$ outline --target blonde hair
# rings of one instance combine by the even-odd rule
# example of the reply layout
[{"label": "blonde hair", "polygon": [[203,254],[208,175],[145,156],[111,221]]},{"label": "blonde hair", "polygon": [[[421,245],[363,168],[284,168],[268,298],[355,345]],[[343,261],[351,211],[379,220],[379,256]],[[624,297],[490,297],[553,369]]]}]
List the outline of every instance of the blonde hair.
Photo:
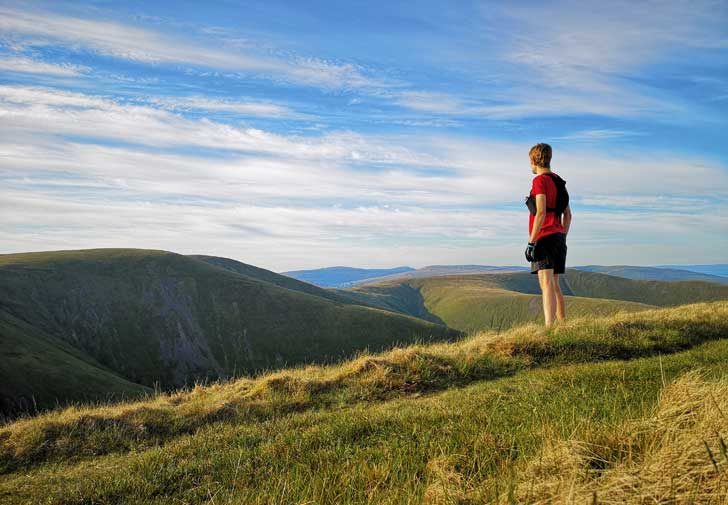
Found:
[{"label": "blonde hair", "polygon": [[529,157],[533,163],[540,167],[546,168],[550,168],[550,163],[552,155],[552,149],[550,145],[544,143],[540,143],[535,145],[530,149],[529,153]]}]

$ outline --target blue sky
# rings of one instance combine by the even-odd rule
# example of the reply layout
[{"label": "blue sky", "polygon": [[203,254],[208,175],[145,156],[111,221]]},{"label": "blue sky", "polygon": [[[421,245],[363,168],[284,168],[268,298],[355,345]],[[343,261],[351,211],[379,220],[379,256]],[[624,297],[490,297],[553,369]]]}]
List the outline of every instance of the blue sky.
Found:
[{"label": "blue sky", "polygon": [[0,2],[0,253],[100,247],[133,247],[221,255],[278,271],[338,265],[369,267],[440,264],[521,264],[528,215],[523,202],[532,178],[526,152],[537,141],[554,146],[553,169],[568,181],[574,218],[569,240],[569,264],[659,264],[728,262],[728,6],[727,2],[292,2],[268,0],[263,2]]}]

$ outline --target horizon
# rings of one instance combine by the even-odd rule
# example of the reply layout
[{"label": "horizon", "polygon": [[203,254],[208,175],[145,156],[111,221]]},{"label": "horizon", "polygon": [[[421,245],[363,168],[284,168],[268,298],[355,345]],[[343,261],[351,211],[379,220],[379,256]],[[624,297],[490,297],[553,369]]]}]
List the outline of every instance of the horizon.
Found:
[{"label": "horizon", "polygon": [[[339,268],[366,270],[392,270],[400,268],[410,268],[417,270],[432,267],[453,267],[457,266],[496,267],[504,268],[508,267],[523,268],[529,268],[524,265],[483,263],[478,264],[468,263],[453,263],[449,264],[433,263],[427,263],[420,266],[414,266],[410,264],[401,264],[393,266],[375,267],[339,264],[308,268],[295,268],[287,270],[269,270],[279,274]],[[600,264],[593,263],[589,264],[567,265],[567,268],[580,268],[597,266],[602,267],[628,267],[677,269],[691,267],[707,267],[724,266],[728,267],[728,263],[695,263],[673,264]],[[8,253],[0,253],[0,255],[48,253],[61,252],[74,252],[109,249],[151,250],[191,256],[216,256],[211,254],[197,252],[185,254],[162,249],[126,248],[109,247],[109,248],[70,249],[33,251],[20,251]],[[259,266],[238,258],[226,258],[257,267]],[[711,275],[724,276],[715,273]]]},{"label": "horizon", "polygon": [[725,264],[728,245],[728,86],[725,69],[728,53],[728,4],[708,0],[692,3],[525,2],[514,5],[473,1],[444,6],[435,2],[374,2],[370,9],[324,1],[307,4],[270,1],[218,2],[4,2],[0,5],[0,166],[0,254],[130,246],[199,255],[199,249],[277,272],[314,269],[333,264],[387,268],[391,265],[461,265],[522,266],[529,214],[522,202],[532,183],[527,150],[540,141],[554,148],[552,168],[566,179],[574,215],[567,265],[679,266]]}]

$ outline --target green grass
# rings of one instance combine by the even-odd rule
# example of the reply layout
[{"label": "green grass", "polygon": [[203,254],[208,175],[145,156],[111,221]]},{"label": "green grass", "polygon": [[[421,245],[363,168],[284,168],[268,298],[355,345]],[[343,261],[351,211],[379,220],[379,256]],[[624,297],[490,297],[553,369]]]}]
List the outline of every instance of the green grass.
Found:
[{"label": "green grass", "polygon": [[[77,356],[136,384],[173,388],[199,381],[247,374],[301,363],[337,361],[366,348],[378,350],[409,342],[453,339],[459,332],[409,316],[321,297],[221,268],[190,257],[162,251],[126,249],[101,249],[0,255],[0,305],[8,315],[25,323],[24,331],[32,339],[49,341],[55,348],[75,347]],[[0,371],[0,384],[9,382],[24,373],[32,374],[27,381],[35,385],[33,393],[44,407],[80,398],[98,388],[91,384],[69,395],[62,393],[75,387],[73,365],[68,363],[66,374],[43,370],[43,362],[54,368],[50,361],[36,361],[36,367],[26,370],[13,369],[23,360],[8,360]],[[69,378],[69,384],[44,384],[45,377]],[[0,326],[2,340],[10,339],[8,326]]]},{"label": "green grass", "polygon": [[258,280],[291,290],[309,294],[336,302],[347,304],[356,304],[391,310],[385,305],[378,303],[376,298],[360,297],[344,290],[329,288],[325,289],[300,280],[227,258],[203,255],[190,255],[190,257],[221,268]]},{"label": "green grass", "polygon": [[[541,296],[537,278],[528,272],[455,275],[398,280],[386,280],[354,288],[348,291],[363,300],[368,300],[390,309],[444,324],[468,333],[486,329],[504,330],[518,324],[543,321]],[[571,317],[610,315],[620,311],[634,312],[657,306],[670,306],[707,301],[728,299],[728,286],[696,281],[682,282],[639,281],[570,269],[561,278],[562,291],[566,295],[567,315]]]},{"label": "green grass", "polygon": [[127,453],[95,457],[90,453],[80,460],[36,465],[29,470],[7,475],[0,482],[0,498],[6,503],[388,503],[484,503],[506,499],[519,483],[526,464],[538,456],[544,445],[557,438],[609,439],[627,421],[651,414],[664,384],[686,371],[700,367],[709,377],[725,380],[728,369],[728,339],[702,344],[682,353],[631,360],[556,366],[523,371],[507,378],[478,382],[422,397],[412,393],[386,401],[346,403],[337,407],[285,413],[255,421],[205,424],[193,434],[178,437],[160,446]]},{"label": "green grass", "polygon": [[[489,274],[446,276],[398,281],[388,281],[350,290],[355,293],[377,299],[391,309],[419,317],[441,322],[453,328],[469,333],[487,329],[504,330],[522,323],[543,321],[542,301],[537,281],[534,276],[519,274]],[[620,311],[634,312],[654,307],[649,305],[626,301],[566,296],[567,316],[573,317],[610,315]],[[564,291],[569,292],[565,285]]]},{"label": "green grass", "polygon": [[664,281],[634,280],[597,273],[568,269],[566,276],[566,283],[571,291],[575,296],[615,299],[642,303],[659,306],[674,306],[702,301],[723,300],[728,299],[728,285],[701,281],[678,281],[670,282]]},{"label": "green grass", "polygon": [[0,310],[0,378],[0,404],[4,405],[0,411],[10,416],[56,406],[56,402],[88,402],[139,397],[152,393],[151,389],[128,381],[101,365],[89,356],[61,340],[52,337]]},{"label": "green grass", "polygon": [[[481,458],[477,466],[456,467],[464,476],[490,481],[515,470],[507,466],[534,453],[548,435],[566,433],[597,421],[611,424],[642,413],[655,402],[661,381],[689,368],[704,367],[722,374],[728,365],[728,301],[573,321],[550,329],[528,325],[501,334],[485,333],[455,343],[408,347],[334,366],[300,368],[128,404],[69,409],[20,421],[0,429],[0,462],[7,496],[39,496],[78,497],[77,503],[140,499],[141,504],[168,493],[180,501],[205,502],[204,493],[219,491],[219,499],[252,500],[260,503],[308,500],[327,502],[366,502],[366,492],[379,502],[416,501],[428,484],[428,465],[439,458]],[[379,486],[374,481],[376,472],[383,472]],[[618,358],[632,361],[603,363]]]}]

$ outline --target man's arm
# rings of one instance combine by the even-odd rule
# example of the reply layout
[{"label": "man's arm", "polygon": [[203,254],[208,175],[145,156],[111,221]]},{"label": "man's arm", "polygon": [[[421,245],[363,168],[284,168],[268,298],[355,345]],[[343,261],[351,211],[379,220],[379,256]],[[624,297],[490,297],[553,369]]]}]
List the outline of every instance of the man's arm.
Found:
[{"label": "man's arm", "polygon": [[535,243],[544,221],[546,214],[546,194],[537,194],[535,197],[537,210],[535,215],[534,220],[533,226],[531,234],[529,238],[529,243]]},{"label": "man's arm", "polygon": [[569,229],[572,219],[572,214],[569,206],[568,205],[564,211],[562,218],[562,225],[565,231],[564,232],[567,236]]}]

